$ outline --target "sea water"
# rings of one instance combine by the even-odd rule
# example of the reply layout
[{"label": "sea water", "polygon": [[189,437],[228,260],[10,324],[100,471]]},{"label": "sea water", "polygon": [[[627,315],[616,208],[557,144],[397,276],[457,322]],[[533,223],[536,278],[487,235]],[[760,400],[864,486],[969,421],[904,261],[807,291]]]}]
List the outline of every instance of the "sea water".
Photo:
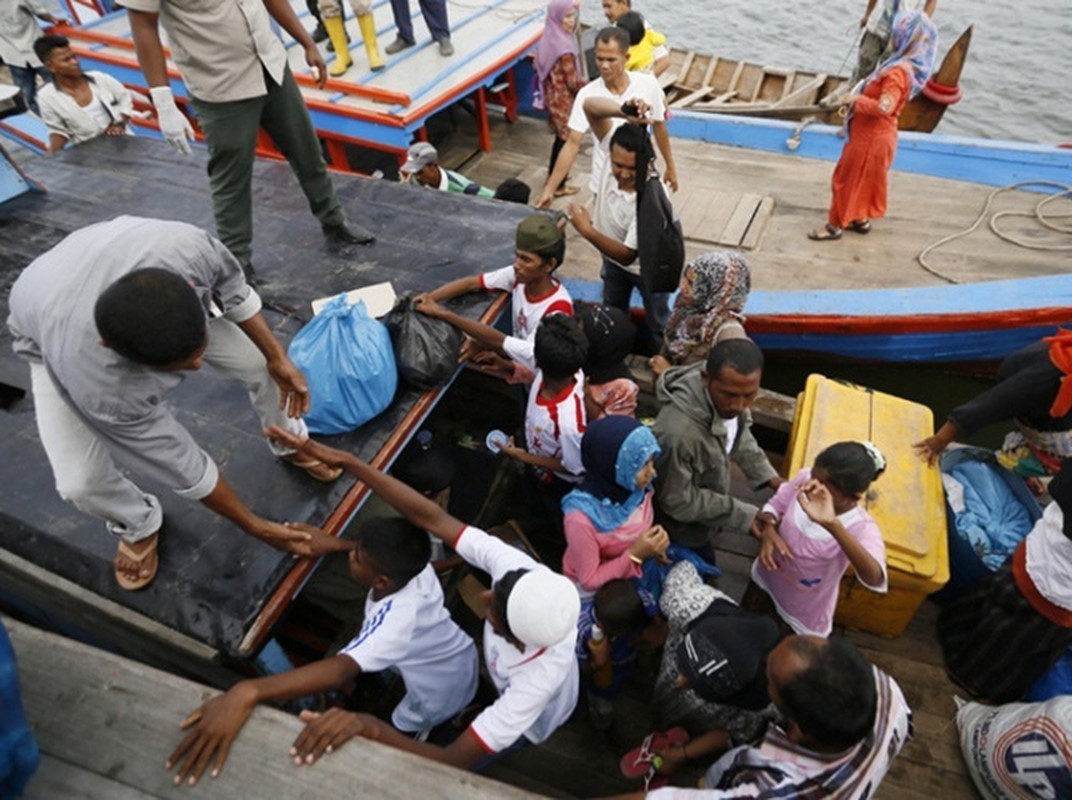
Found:
[{"label": "sea water", "polygon": [[[964,98],[947,112],[938,130],[943,133],[1054,144],[1072,141],[1072,2],[1068,0],[939,0],[934,18],[939,31],[939,58],[969,24],[974,25],[973,38],[961,81]],[[775,66],[850,74],[855,63],[854,45],[860,38],[859,22],[867,0],[835,0],[826,3],[807,0],[633,0],[634,9],[645,15],[654,28],[664,33],[672,46]],[[582,0],[582,20],[595,26],[606,23],[597,0]]]}]

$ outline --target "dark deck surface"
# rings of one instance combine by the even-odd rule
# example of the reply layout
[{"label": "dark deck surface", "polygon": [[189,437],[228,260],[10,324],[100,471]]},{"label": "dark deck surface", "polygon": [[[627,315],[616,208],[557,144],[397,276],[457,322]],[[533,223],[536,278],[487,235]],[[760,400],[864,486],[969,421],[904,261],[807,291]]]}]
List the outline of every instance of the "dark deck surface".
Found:
[{"label": "dark deck surface", "polygon": [[[147,590],[135,594],[119,590],[113,576],[115,542],[99,523],[60,500],[35,425],[30,394],[21,399],[9,387],[28,391],[29,367],[11,354],[9,331],[0,328],[0,383],[4,384],[0,425],[5,455],[0,461],[0,548],[218,650],[234,653],[265,601],[295,563],[294,559],[254,540],[206,509],[147,482],[143,488],[158,492],[166,513],[159,576]],[[254,180],[254,263],[268,323],[287,341],[311,314],[310,299],[389,279],[399,294],[429,289],[445,281],[511,262],[514,225],[527,212],[518,206],[414,189],[380,181],[335,175],[335,186],[349,217],[371,229],[378,237],[374,246],[333,249],[326,243],[286,163],[257,161]],[[27,173],[47,187],[48,193],[25,196],[0,209],[0,318],[6,319],[10,285],[24,266],[77,228],[124,214],[183,220],[214,231],[205,166],[207,153],[178,156],[165,143],[138,138],[100,139],[48,159],[16,156]],[[257,421],[242,388],[207,371],[190,376],[170,397],[182,422],[217,461],[242,498],[260,515],[274,519],[323,523],[354,483],[346,477],[328,489],[273,458],[262,440]],[[378,453],[421,395],[401,386],[392,407],[354,433],[332,438],[332,443],[370,459]],[[487,310],[491,297],[479,297],[466,310],[476,317]]]}]

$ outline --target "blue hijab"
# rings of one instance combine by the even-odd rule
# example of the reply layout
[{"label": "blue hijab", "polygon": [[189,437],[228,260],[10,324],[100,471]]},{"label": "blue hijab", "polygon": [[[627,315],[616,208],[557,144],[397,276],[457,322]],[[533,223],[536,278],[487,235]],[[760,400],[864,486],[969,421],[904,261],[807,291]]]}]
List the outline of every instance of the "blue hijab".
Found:
[{"label": "blue hijab", "polygon": [[865,80],[860,90],[869,83],[879,78],[894,68],[904,67],[909,77],[911,99],[920,93],[934,69],[937,43],[937,31],[932,21],[922,12],[898,12],[893,19],[888,50],[889,54]]},{"label": "blue hijab", "polygon": [[562,499],[563,513],[575,510],[583,512],[600,532],[609,532],[623,525],[636,508],[641,505],[648,490],[636,487],[636,476],[648,460],[661,451],[651,430],[632,418],[624,416],[613,415],[592,422],[584,433],[581,444],[581,458],[586,472],[582,483]]}]

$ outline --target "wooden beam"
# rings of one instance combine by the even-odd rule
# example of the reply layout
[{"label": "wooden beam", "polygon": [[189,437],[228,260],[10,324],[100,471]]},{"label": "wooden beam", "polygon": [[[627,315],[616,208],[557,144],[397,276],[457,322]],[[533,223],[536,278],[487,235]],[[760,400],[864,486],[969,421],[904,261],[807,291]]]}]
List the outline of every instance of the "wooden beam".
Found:
[{"label": "wooden beam", "polygon": [[774,197],[766,196],[761,201],[741,241],[741,249],[756,249],[759,244],[767,222],[773,214],[775,204]]},{"label": "wooden beam", "polygon": [[130,609],[92,592],[4,549],[0,549],[0,582],[6,591],[16,596],[29,606],[40,610],[47,616],[54,615],[95,640],[106,643],[120,652],[132,654],[163,668],[181,670],[221,687],[230,686],[240,676],[218,664],[219,654],[211,647],[177,632]]},{"label": "wooden beam", "polygon": [[[171,774],[164,769],[164,761],[183,736],[177,723],[216,692],[204,686],[5,618],[17,658],[26,714],[47,764],[60,760],[69,766],[67,780],[81,771],[93,774],[84,785],[112,784],[105,797],[177,797]],[[416,796],[473,800],[524,799],[535,795],[359,737],[312,767],[295,768],[287,751],[304,726],[298,718],[273,708],[256,708],[231,750],[225,770],[216,778],[205,776],[195,790],[198,800],[232,800],[239,797],[372,797],[381,800],[408,800]],[[31,783],[31,794],[47,797]]]}]

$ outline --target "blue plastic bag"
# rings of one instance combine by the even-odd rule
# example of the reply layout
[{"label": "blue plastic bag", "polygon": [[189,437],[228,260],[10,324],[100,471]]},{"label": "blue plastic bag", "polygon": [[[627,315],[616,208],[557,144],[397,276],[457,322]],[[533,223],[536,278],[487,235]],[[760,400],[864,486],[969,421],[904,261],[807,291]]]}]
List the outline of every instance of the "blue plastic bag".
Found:
[{"label": "blue plastic bag", "polygon": [[22,704],[14,652],[4,626],[0,623],[0,797],[11,798],[20,796],[39,765],[39,752],[37,744],[26,720]]},{"label": "blue plastic bag", "polygon": [[311,433],[332,434],[352,431],[380,413],[391,403],[397,387],[398,377],[390,337],[384,325],[369,317],[363,301],[349,305],[344,294],[331,300],[293,339],[288,350],[289,357],[303,372],[309,384],[312,401],[305,421]]}]

